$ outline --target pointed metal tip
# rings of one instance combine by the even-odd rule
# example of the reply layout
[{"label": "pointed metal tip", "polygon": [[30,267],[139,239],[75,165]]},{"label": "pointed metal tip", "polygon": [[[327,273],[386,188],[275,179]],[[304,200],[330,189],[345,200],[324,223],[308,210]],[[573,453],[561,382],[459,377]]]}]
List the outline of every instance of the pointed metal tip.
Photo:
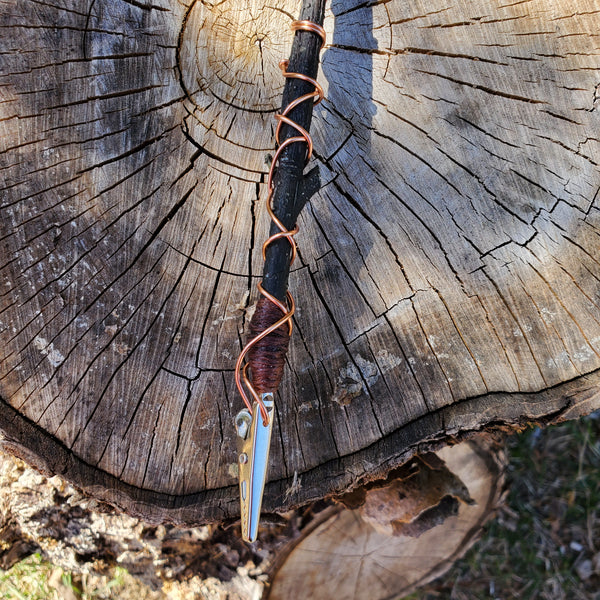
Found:
[{"label": "pointed metal tip", "polygon": [[268,464],[270,442],[273,425],[274,403],[272,393],[265,393],[260,397],[269,415],[268,424],[264,425],[260,412],[259,404],[255,402],[253,406],[252,415],[246,408],[238,413],[235,422],[238,435],[238,459],[242,537],[246,541],[252,543],[257,539],[260,514]]}]

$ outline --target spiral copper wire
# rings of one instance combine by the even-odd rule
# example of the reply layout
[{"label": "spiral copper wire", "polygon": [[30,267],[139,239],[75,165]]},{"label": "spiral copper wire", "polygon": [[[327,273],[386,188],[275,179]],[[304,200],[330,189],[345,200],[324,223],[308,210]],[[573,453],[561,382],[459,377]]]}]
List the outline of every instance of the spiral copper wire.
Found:
[{"label": "spiral copper wire", "polygon": [[[269,415],[260,395],[248,375],[248,367],[252,369],[252,376],[255,380],[260,371],[283,370],[284,353],[287,349],[287,341],[293,330],[292,318],[295,311],[295,305],[291,292],[287,292],[287,306],[265,290],[260,282],[257,287],[262,297],[258,304],[267,300],[273,309],[280,311],[282,316],[275,322],[258,333],[244,347],[237,360],[235,370],[235,379],[237,388],[248,410],[252,413],[252,403],[245,391],[244,386],[258,405],[265,427],[269,422]],[[272,221],[279,230],[265,241],[262,248],[263,260],[265,259],[267,247],[277,240],[284,238],[288,240],[292,253],[290,260],[290,266],[297,256],[297,247],[293,236],[299,231],[297,225],[291,230],[287,229],[275,214],[272,205],[272,198],[274,190],[273,179],[281,153],[285,148],[294,143],[305,143],[307,147],[306,162],[311,159],[313,148],[312,138],[306,130],[288,116],[293,109],[304,102],[312,100],[315,106],[324,99],[323,89],[316,80],[301,73],[288,72],[289,60],[282,60],[279,64],[284,77],[298,79],[308,83],[314,87],[314,91],[305,94],[290,102],[281,113],[276,114],[275,118],[278,122],[275,135],[277,149],[273,158],[268,176],[268,195],[266,201],[267,211]],[[249,362],[244,363],[246,357],[255,347],[257,343],[287,325],[287,336],[274,346],[283,355],[276,358],[270,356],[268,360],[279,363],[276,365],[263,362],[260,366]],[[312,32],[321,38],[321,50],[327,41],[324,29],[319,25],[310,21],[302,20],[292,22],[291,28],[293,32],[302,31]],[[291,126],[298,134],[280,142],[281,129],[284,124]],[[275,377],[267,378],[272,381],[282,376],[279,372]]]}]

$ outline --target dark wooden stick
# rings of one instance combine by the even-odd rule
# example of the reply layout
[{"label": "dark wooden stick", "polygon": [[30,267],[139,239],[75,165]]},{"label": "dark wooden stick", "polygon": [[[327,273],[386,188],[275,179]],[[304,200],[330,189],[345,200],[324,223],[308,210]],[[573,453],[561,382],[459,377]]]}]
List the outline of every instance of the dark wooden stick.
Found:
[{"label": "dark wooden stick", "polygon": [[[275,213],[286,228],[292,229],[303,207],[319,187],[318,172],[315,168],[306,177],[304,173],[306,152],[306,144],[296,143],[285,148],[280,156],[274,180],[274,189],[272,201]],[[263,276],[263,288],[281,301],[285,302],[290,268],[291,248],[288,240],[277,240],[267,247]],[[304,74],[316,80],[318,70],[321,39],[313,33],[306,31],[298,31],[295,35],[289,62],[288,71]],[[297,98],[314,90],[310,83],[291,78],[286,80],[282,102],[282,110]],[[325,10],[325,0],[304,0],[299,20],[308,20],[322,26]],[[287,115],[309,132],[314,104],[308,100],[297,107]],[[291,126],[283,125],[282,130],[281,141],[298,134]],[[279,231],[274,223],[271,228],[271,235]]]},{"label": "dark wooden stick", "polygon": [[[288,230],[293,229],[302,208],[319,187],[319,176],[316,168],[304,176],[307,148],[306,143],[297,142],[284,147],[279,155],[278,162],[274,167],[273,190],[271,201],[275,215]],[[255,343],[248,351],[248,363],[251,367],[253,387],[258,394],[277,391],[281,380],[289,342],[289,329],[286,323]],[[277,239],[270,242],[266,250],[262,284],[265,291],[285,304],[291,261],[292,247],[287,239]],[[289,73],[300,73],[316,81],[322,39],[311,31],[298,30],[295,35],[288,67]],[[281,310],[270,300],[264,296],[259,299],[250,324],[251,339],[255,339],[278,321],[282,316]],[[310,83],[297,78],[287,78],[282,101],[282,113],[294,100],[314,91],[314,86]],[[325,0],[304,0],[299,20],[323,25]],[[286,115],[291,120],[309,132],[314,103],[311,99],[301,103]],[[284,124],[281,129],[279,143],[283,144],[287,139],[300,135],[294,127]],[[272,223],[270,236],[279,232],[277,225]]]}]

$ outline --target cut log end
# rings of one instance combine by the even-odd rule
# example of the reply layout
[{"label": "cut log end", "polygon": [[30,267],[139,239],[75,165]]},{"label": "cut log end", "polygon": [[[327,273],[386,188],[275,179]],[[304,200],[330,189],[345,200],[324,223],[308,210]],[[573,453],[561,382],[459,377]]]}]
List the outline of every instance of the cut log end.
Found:
[{"label": "cut log end", "polygon": [[484,525],[493,515],[501,500],[504,483],[505,454],[497,443],[484,435],[412,461],[392,480],[363,488],[360,508],[326,512],[281,554],[274,569],[272,584],[265,594],[269,600],[289,598],[324,600],[335,597],[360,597],[378,600],[401,597],[441,575],[476,541]]},{"label": "cut log end", "polygon": [[[313,111],[314,165],[321,186],[299,218],[299,254],[289,281],[298,308],[278,400],[264,509],[275,513],[347,491],[462,433],[575,417],[600,407],[600,198],[598,85],[600,46],[596,14],[590,0],[435,2],[424,11],[422,3],[333,1],[323,22],[328,39],[318,76],[327,96]],[[62,474],[97,497],[148,520],[195,524],[235,518],[239,514],[234,417],[241,408],[233,376],[263,264],[259,243],[268,237],[269,221],[263,206],[274,122],[284,84],[277,62],[289,56],[297,2],[192,1],[52,3],[25,0],[0,2],[0,90],[0,427],[6,444],[49,472]]]}]

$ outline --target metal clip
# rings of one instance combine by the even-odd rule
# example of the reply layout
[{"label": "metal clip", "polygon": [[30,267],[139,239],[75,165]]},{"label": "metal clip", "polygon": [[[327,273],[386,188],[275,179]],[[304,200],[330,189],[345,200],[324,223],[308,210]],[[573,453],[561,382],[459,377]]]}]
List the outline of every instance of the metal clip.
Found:
[{"label": "metal clip", "polygon": [[268,423],[264,425],[257,402],[253,403],[252,415],[247,408],[239,412],[235,419],[235,424],[238,437],[238,458],[242,536],[245,541],[254,542],[257,536],[263,494],[267,471],[271,434],[273,426],[274,402],[272,393],[264,393],[261,397],[268,414]]}]

